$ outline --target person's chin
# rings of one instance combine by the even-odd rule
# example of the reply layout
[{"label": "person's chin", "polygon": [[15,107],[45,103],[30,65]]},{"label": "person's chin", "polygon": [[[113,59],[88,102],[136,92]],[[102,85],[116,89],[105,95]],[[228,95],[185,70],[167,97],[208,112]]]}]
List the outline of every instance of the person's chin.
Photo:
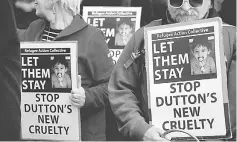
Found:
[{"label": "person's chin", "polygon": [[196,16],[178,16],[175,18],[178,23],[187,22],[199,20],[198,19]]},{"label": "person's chin", "polygon": [[35,14],[37,14],[35,15],[41,18],[44,18],[43,14],[40,12],[36,10]]}]

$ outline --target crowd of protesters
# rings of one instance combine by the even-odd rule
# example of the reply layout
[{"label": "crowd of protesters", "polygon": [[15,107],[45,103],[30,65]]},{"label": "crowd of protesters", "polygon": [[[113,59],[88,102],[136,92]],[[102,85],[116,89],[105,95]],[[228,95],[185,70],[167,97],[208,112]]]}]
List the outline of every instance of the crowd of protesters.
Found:
[{"label": "crowd of protesters", "polygon": [[[236,0],[215,1],[211,0],[200,0],[196,1],[196,6],[191,5],[189,0],[183,0],[181,5],[175,5],[175,0],[160,1],[138,0],[131,0],[127,6],[142,6],[141,28],[131,37],[124,49],[116,65],[113,64],[112,58],[108,56],[109,52],[108,46],[104,39],[104,35],[96,28],[86,23],[82,17],[82,8],[87,5],[94,6],[122,6],[123,0],[42,0],[0,0],[0,12],[2,19],[0,23],[1,32],[0,37],[0,86],[1,90],[0,99],[0,140],[21,140],[21,114],[20,109],[21,97],[21,71],[20,48],[20,41],[45,41],[43,34],[50,30],[58,33],[49,41],[68,41],[77,39],[78,43],[78,49],[84,53],[78,54],[78,73],[81,84],[78,88],[72,88],[72,92],[70,98],[70,102],[81,110],[81,137],[83,141],[111,141],[115,140],[124,141],[130,140],[137,141],[170,141],[171,137],[162,137],[164,131],[160,128],[149,124],[148,105],[146,92],[147,82],[143,79],[147,72],[143,69],[139,75],[140,67],[144,65],[145,57],[140,56],[125,69],[124,65],[129,59],[135,49],[142,49],[144,41],[144,26],[150,26],[165,25],[211,18],[221,16],[222,20],[228,24],[223,24],[223,40],[226,59],[228,95],[230,102],[230,112],[231,128],[233,136],[231,140],[236,141],[236,39],[235,18]],[[155,20],[162,18],[162,23]]]}]

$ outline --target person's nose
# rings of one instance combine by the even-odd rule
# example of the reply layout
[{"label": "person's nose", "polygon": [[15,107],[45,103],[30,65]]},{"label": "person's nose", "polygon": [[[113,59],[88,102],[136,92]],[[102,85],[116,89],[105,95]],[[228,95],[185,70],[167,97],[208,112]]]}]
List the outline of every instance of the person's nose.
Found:
[{"label": "person's nose", "polygon": [[198,55],[200,57],[203,55],[200,51]]},{"label": "person's nose", "polygon": [[189,2],[188,1],[184,1],[183,5],[180,7],[184,10],[187,11],[191,8]]}]

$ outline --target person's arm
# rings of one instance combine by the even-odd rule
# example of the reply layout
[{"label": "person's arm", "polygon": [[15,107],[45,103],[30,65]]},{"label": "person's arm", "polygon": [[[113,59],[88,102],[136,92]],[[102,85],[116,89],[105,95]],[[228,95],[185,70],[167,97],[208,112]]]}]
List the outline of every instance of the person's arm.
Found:
[{"label": "person's arm", "polygon": [[0,140],[6,141],[9,140],[11,141],[16,140],[20,140],[20,127],[21,115],[20,108],[21,94],[20,90],[21,82],[21,69],[20,50],[20,46],[16,31],[16,26],[12,6],[9,0],[0,0],[0,15],[1,19],[0,26],[0,65],[0,91],[1,89],[0,98]]},{"label": "person's arm", "polygon": [[147,130],[152,126],[147,123],[146,123],[141,110],[139,107],[139,103],[138,97],[142,97],[136,95],[141,95],[140,93],[136,94],[137,90],[140,90],[141,85],[139,81],[138,72],[138,66],[135,62],[131,64],[128,68],[125,68],[124,65],[131,57],[131,55],[133,51],[137,44],[142,40],[144,39],[140,38],[136,42],[136,39],[135,34],[130,40],[121,55],[113,71],[110,79],[108,88],[109,90],[109,99],[111,106],[112,109],[116,117],[119,129],[122,134],[131,138],[134,140],[143,140],[144,135]]},{"label": "person's arm", "polygon": [[[232,141],[236,141],[236,87],[237,89],[236,82],[236,27],[225,24],[223,24],[223,28],[222,32],[223,36],[223,43],[225,51],[225,59],[227,67],[227,78],[228,96],[229,103],[230,119],[231,123],[232,139],[229,140]],[[226,133],[230,134],[231,132],[229,131]]]},{"label": "person's arm", "polygon": [[237,88],[236,83],[236,40],[233,45],[233,49],[231,59],[231,61],[229,65],[228,76],[228,92],[229,102],[230,112],[231,126],[231,130],[233,135],[231,140],[234,141],[236,141],[236,86]]},{"label": "person's arm", "polygon": [[84,106],[81,108],[83,112],[84,109],[88,110],[93,110],[105,107],[105,100],[108,100],[108,82],[114,65],[111,57],[108,57],[109,51],[108,45],[106,44],[105,39],[105,38],[102,32],[98,30],[98,31],[94,33],[92,37],[90,37],[90,41],[89,41],[86,53],[85,65],[89,74],[90,74],[93,81],[93,86],[88,88],[84,88],[86,98]]}]

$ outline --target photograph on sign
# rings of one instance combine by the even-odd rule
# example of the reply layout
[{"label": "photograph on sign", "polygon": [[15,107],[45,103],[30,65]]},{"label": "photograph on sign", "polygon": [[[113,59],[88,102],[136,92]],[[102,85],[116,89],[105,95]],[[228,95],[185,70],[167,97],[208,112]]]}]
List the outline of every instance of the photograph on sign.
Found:
[{"label": "photograph on sign", "polygon": [[[228,138],[232,135],[226,132],[230,130],[229,114],[226,77],[226,71],[223,48],[222,49],[221,24],[221,20],[217,18],[203,20],[182,24],[183,23],[162,26],[145,28],[145,44],[146,56],[147,78],[149,102],[149,106],[151,110],[151,123],[156,126],[166,131],[171,130],[182,130],[195,136],[200,139]],[[185,140],[190,138],[185,134],[177,132],[170,134],[173,138]]]},{"label": "photograph on sign", "polygon": [[125,46],[128,42],[132,36],[135,31],[134,24],[136,22],[131,21],[131,18],[127,17],[120,17],[122,18],[117,18],[116,21],[117,21],[116,24],[116,29],[115,42],[115,46]]},{"label": "photograph on sign", "polygon": [[113,60],[114,64],[115,62],[115,65],[124,48],[132,36],[140,27],[141,11],[141,7],[100,7],[84,6],[83,9],[83,17],[87,22],[89,24],[96,27],[101,30],[104,34],[106,38],[106,43],[108,44],[110,52],[109,56],[111,56]]},{"label": "photograph on sign", "polygon": [[22,42],[21,45],[22,78],[21,95],[21,117],[22,135],[22,139],[27,140],[80,140],[80,115],[79,110],[70,103],[69,98],[72,88],[77,86],[77,79],[76,81],[77,73],[77,42],[29,42]]}]

